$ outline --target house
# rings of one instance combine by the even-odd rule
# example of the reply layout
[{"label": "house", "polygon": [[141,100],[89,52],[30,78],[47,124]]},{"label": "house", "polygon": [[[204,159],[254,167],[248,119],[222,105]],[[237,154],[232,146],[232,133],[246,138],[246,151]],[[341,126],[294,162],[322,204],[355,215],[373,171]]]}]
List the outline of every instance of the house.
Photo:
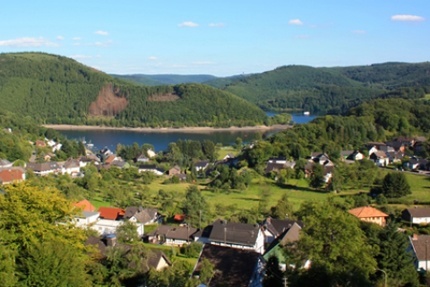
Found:
[{"label": "house", "polygon": [[9,184],[24,181],[26,178],[25,170],[23,168],[19,167],[11,167],[9,168],[0,168],[0,184]]},{"label": "house", "polygon": [[172,264],[172,263],[168,258],[165,253],[159,250],[151,250],[151,251],[148,257],[148,261],[147,263],[149,267],[158,271],[161,271],[173,265]]},{"label": "house", "polygon": [[72,205],[75,207],[83,211],[92,212],[94,212],[96,209],[88,200],[84,199]]},{"label": "house", "polygon": [[33,171],[36,175],[40,176],[44,176],[50,174],[54,174],[61,173],[61,167],[56,163],[58,162],[45,162],[41,163],[28,163],[26,167],[28,169]]},{"label": "house", "polygon": [[255,252],[262,254],[264,253],[264,235],[261,228],[258,224],[252,224],[238,223],[228,222],[224,220],[216,220],[212,225],[212,229],[208,239],[206,240],[212,244],[240,249],[252,250]]},{"label": "house", "polygon": [[40,147],[41,148],[46,147],[46,142],[43,140],[36,140],[35,145],[36,147]]},{"label": "house", "polygon": [[11,162],[6,159],[0,159],[0,169],[10,168],[14,165]]},{"label": "house", "polygon": [[146,208],[134,206],[131,206],[126,208],[124,218],[125,218],[133,222],[137,222],[141,223],[145,225],[155,223],[157,223],[160,217],[159,213],[158,215],[158,210],[154,208]]},{"label": "house", "polygon": [[415,208],[410,208],[403,210],[402,215],[402,219],[411,223],[412,224],[426,225],[430,223],[430,207],[413,207]]},{"label": "house", "polygon": [[284,160],[281,158],[278,158],[274,159],[269,159],[266,165],[265,173],[267,174],[273,172],[278,172],[283,169],[289,169],[287,168],[293,169],[295,166],[295,161],[290,161]]},{"label": "house", "polygon": [[209,161],[198,161],[200,162],[196,162],[194,166],[196,171],[198,172],[199,171],[203,171],[208,168],[209,164]]},{"label": "house", "polygon": [[153,149],[148,149],[146,153],[147,153],[148,157],[151,158],[155,157],[156,155],[155,151],[151,150]]},{"label": "house", "polygon": [[404,168],[412,170],[428,170],[428,163],[427,159],[419,158],[414,156],[410,158],[409,161],[405,162],[403,165]]},{"label": "house", "polygon": [[268,244],[272,243],[273,241],[279,237],[288,230],[295,224],[297,224],[301,229],[303,226],[303,222],[290,219],[276,219],[269,217],[264,220],[264,221],[262,225],[264,237],[265,237],[265,243]]},{"label": "house", "polygon": [[74,223],[77,227],[86,228],[93,224],[97,223],[98,219],[99,221],[100,212],[82,211],[76,215],[74,219]]},{"label": "house", "polygon": [[78,159],[74,159],[70,158],[63,164],[62,171],[63,174],[68,174],[73,176],[73,175],[75,176],[80,173],[80,162]]},{"label": "house", "polygon": [[362,206],[364,207],[359,207],[349,210],[348,212],[363,221],[377,224],[383,227],[386,225],[386,219],[388,215],[377,209],[369,206]]},{"label": "house", "polygon": [[414,259],[414,263],[417,270],[423,270],[428,271],[430,267],[430,235],[421,235],[414,234],[414,235],[409,237],[409,239],[410,245],[409,250],[412,254]]},{"label": "house", "polygon": [[389,163],[389,159],[385,152],[381,150],[374,151],[376,152],[371,153],[369,158],[378,166],[387,166]]},{"label": "house", "polygon": [[[122,225],[126,221],[120,220],[115,220],[103,219],[99,218],[94,222],[92,222],[88,225],[84,226],[96,231],[97,232],[101,235],[115,234],[118,227]],[[139,237],[143,236],[144,232],[144,225],[139,223],[134,222],[134,224],[136,228],[137,233]]]},{"label": "house", "polygon": [[139,173],[144,172],[151,172],[155,174],[156,175],[160,176],[164,174],[166,172],[163,169],[155,167],[157,166],[155,165],[139,165],[138,170]]},{"label": "house", "polygon": [[193,236],[197,231],[197,229],[189,226],[176,226],[160,225],[157,229],[146,235],[147,241],[151,243],[157,243],[174,246],[181,246],[185,244],[189,244],[189,243],[194,241]]},{"label": "house", "polygon": [[252,251],[253,250],[243,250],[222,246],[218,246],[210,244],[205,244],[200,255],[197,263],[192,273],[192,277],[198,278],[202,269],[203,260],[208,260],[213,266],[213,275],[209,282],[206,286],[224,286],[247,287],[263,287],[262,283],[264,275],[264,260],[260,254]]},{"label": "house", "polygon": [[123,158],[118,157],[118,158],[111,162],[110,166],[119,168],[120,169],[125,169],[130,168],[130,164],[122,159]]},{"label": "house", "polygon": [[110,207],[101,207],[99,208],[100,218],[104,219],[113,220],[119,220],[123,218],[125,214],[125,212],[124,210],[120,208]]},{"label": "house", "polygon": [[143,154],[139,155],[135,160],[135,162],[140,163],[146,163],[150,161],[150,158]]},{"label": "house", "polygon": [[168,175],[170,176],[177,175],[181,174],[181,170],[179,166],[177,165],[175,165],[175,166],[170,169],[169,168]]},{"label": "house", "polygon": [[[281,270],[285,270],[287,265],[293,264],[293,262],[288,262],[288,258],[286,258],[285,253],[285,249],[287,246],[296,242],[299,240],[300,234],[302,227],[298,223],[294,222],[291,226],[279,235],[275,240],[271,242],[263,256],[263,258],[267,261],[272,257],[277,257]],[[303,266],[309,266],[310,262],[308,260],[304,262]],[[288,247],[292,248],[291,246]]]},{"label": "house", "polygon": [[363,160],[365,156],[364,155],[364,154],[356,150],[348,150],[346,151],[341,151],[341,158],[342,160],[351,161],[356,161]]},{"label": "house", "polygon": [[[325,161],[326,164],[323,165],[323,168],[324,182],[327,183],[330,181],[333,175],[334,168],[334,164],[330,161]],[[314,168],[317,163],[310,159],[305,166],[305,177],[310,177],[314,172]]]},{"label": "house", "polygon": [[387,157],[389,158],[389,162],[392,163],[397,163],[401,162],[404,156],[404,153],[400,151],[396,151],[394,152],[390,152],[386,153]]}]

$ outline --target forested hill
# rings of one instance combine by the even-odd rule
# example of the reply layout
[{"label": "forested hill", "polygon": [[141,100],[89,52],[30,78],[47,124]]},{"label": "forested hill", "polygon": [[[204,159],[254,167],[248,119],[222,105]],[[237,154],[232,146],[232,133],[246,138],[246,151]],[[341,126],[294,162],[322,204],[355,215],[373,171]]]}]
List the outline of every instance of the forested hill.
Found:
[{"label": "forested hill", "polygon": [[142,84],[147,86],[168,85],[174,85],[188,83],[203,83],[217,79],[217,77],[210,75],[188,75],[166,74],[156,74],[152,75],[140,74],[122,75],[110,74],[116,78],[121,79],[139,84]]},{"label": "forested hill", "polygon": [[418,98],[430,92],[430,62],[413,64],[403,63],[392,63],[376,64],[368,66],[337,67],[331,68],[315,68],[307,66],[285,66],[263,73],[225,79],[218,79],[208,82],[209,85],[229,91],[260,106],[264,109],[272,110],[292,109],[305,110],[314,113],[336,113],[345,112],[351,107],[370,99],[391,97]]},{"label": "forested hill", "polygon": [[22,116],[30,116],[39,123],[106,125],[113,126],[130,126],[134,127],[143,126],[159,127],[202,126],[218,126],[249,125],[262,124],[266,117],[263,111],[254,105],[228,92],[219,90],[209,86],[196,84],[168,86],[147,87],[133,84],[113,77],[85,66],[69,58],[41,53],[10,53],[0,55],[0,111],[10,111]]}]

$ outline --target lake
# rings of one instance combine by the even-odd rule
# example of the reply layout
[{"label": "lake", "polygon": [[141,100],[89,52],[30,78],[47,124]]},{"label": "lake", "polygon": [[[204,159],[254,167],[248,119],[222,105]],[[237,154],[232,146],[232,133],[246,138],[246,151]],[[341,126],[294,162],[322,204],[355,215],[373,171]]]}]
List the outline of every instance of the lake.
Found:
[{"label": "lake", "polygon": [[[152,144],[156,152],[167,149],[169,143],[181,140],[195,140],[199,141],[208,140],[225,145],[232,145],[238,137],[242,138],[243,142],[250,142],[258,138],[272,134],[274,131],[267,131],[262,135],[260,130],[250,131],[223,131],[199,133],[195,132],[159,132],[155,131],[147,132],[125,131],[115,130],[60,130],[61,133],[70,139],[84,140],[88,143],[92,143],[96,150],[107,146],[110,150],[115,151],[117,144],[130,145],[136,142],[140,145],[145,143]],[[306,123],[312,120],[316,116],[306,116],[302,114],[293,114],[293,121],[299,124]],[[268,113],[269,116],[274,115]]]}]

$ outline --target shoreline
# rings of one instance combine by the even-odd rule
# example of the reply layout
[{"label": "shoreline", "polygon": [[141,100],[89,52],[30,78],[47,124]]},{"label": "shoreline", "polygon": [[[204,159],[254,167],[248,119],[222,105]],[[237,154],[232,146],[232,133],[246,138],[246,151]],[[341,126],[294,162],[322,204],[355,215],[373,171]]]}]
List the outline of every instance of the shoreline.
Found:
[{"label": "shoreline", "polygon": [[138,128],[128,127],[119,127],[97,126],[71,125],[51,124],[45,124],[44,127],[49,128],[56,130],[77,130],[81,131],[98,130],[115,130],[119,131],[142,132],[151,132],[155,133],[174,132],[181,132],[188,133],[192,132],[199,133],[223,132],[250,131],[260,131],[281,130],[285,130],[292,127],[292,125],[278,125],[266,126],[262,125],[258,126],[251,126],[239,127],[235,126],[226,128],[200,127],[163,128],[137,127]]}]

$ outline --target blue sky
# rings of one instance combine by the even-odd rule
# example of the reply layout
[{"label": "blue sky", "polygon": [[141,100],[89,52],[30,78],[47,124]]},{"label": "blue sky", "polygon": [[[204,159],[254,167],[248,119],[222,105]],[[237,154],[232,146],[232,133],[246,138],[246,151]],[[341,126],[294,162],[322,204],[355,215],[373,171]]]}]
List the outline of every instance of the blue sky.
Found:
[{"label": "blue sky", "polygon": [[318,67],[365,65],[390,61],[413,62],[430,61],[430,0],[295,0],[269,0],[265,1],[249,0],[157,0],[153,1],[141,0],[114,1],[110,0],[36,1],[13,0],[4,2],[0,11],[0,52],[42,51],[73,58],[82,63],[108,73],[127,74],[209,74],[220,76],[265,72],[280,66],[294,64]]}]

